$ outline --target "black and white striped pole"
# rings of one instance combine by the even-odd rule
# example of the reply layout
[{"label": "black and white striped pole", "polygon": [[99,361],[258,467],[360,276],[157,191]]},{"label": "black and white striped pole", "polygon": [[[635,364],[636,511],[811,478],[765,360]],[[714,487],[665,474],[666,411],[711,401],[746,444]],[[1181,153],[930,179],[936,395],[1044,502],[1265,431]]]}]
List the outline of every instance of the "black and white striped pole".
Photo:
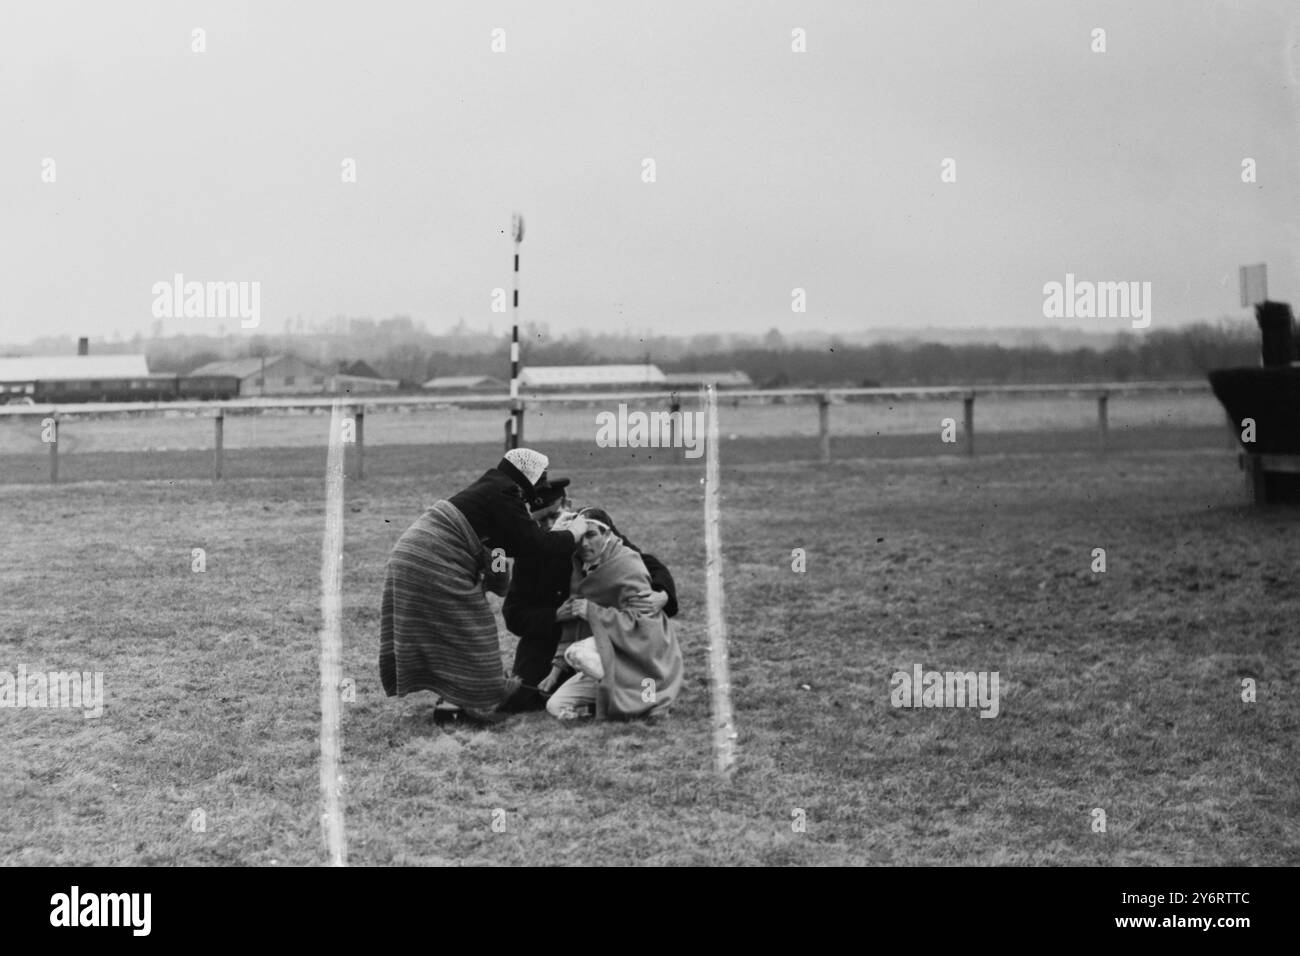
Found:
[{"label": "black and white striped pole", "polygon": [[519,397],[519,361],[520,355],[518,318],[520,253],[519,249],[524,233],[524,221],[521,214],[515,213],[512,218],[512,232],[515,245],[513,271],[513,297],[510,388],[511,410],[509,448],[518,448],[523,438],[523,406]]}]

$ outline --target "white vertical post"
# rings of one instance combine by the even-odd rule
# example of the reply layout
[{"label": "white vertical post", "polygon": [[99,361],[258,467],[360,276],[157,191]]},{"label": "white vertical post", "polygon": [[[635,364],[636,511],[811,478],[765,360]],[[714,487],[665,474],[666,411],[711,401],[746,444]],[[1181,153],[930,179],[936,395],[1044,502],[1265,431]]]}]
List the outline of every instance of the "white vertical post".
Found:
[{"label": "white vertical post", "polygon": [[706,410],[706,465],[704,507],[705,520],[707,624],[709,647],[709,662],[715,767],[720,774],[727,776],[733,770],[735,741],[737,736],[731,707],[722,559],[720,536],[718,426],[715,388],[711,385],[705,387],[703,397]]},{"label": "white vertical post", "polygon": [[320,694],[321,716],[320,743],[321,750],[320,779],[322,798],[322,830],[331,866],[346,866],[346,843],[343,814],[340,712],[342,676],[341,671],[341,603],[343,527],[344,446],[342,440],[342,418],[340,401],[336,398],[332,410],[327,460],[326,524],[322,554],[322,626],[320,634]]}]

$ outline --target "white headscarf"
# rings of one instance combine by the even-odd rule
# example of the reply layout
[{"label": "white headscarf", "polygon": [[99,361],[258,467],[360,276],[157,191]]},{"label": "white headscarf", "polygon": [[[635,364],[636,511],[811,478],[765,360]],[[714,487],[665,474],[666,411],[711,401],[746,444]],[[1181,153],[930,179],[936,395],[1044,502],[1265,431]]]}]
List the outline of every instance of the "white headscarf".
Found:
[{"label": "white headscarf", "polygon": [[531,485],[535,485],[547,468],[549,463],[547,456],[531,449],[523,448],[517,448],[506,451],[504,458],[518,470]]}]

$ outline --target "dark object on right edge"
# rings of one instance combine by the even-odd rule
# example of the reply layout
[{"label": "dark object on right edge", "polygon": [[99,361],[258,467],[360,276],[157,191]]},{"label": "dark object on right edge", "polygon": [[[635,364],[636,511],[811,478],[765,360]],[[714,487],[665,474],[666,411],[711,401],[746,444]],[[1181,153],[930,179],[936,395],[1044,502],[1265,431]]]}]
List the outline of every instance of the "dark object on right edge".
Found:
[{"label": "dark object on right edge", "polygon": [[1290,306],[1286,303],[1266,301],[1255,306],[1256,318],[1261,330],[1262,343],[1261,348],[1262,362],[1265,368],[1283,367],[1300,358],[1297,347],[1293,316]]},{"label": "dark object on right edge", "polygon": [[[1248,476],[1253,498],[1257,504],[1300,499],[1300,361],[1300,336],[1296,332],[1290,306],[1286,303],[1266,302],[1256,306],[1256,317],[1260,328],[1262,367],[1219,369],[1210,371],[1208,376],[1214,393],[1226,411],[1230,426],[1240,446],[1239,465]],[[1247,428],[1247,420],[1253,421],[1253,428]]]}]

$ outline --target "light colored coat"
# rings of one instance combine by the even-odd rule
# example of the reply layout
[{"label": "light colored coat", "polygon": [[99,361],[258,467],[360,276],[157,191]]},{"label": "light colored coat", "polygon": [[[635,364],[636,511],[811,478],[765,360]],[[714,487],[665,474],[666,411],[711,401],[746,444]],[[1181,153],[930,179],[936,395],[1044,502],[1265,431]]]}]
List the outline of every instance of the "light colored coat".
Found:
[{"label": "light colored coat", "polygon": [[638,601],[648,600],[652,593],[649,573],[639,554],[616,539],[615,544],[596,567],[586,574],[576,557],[570,595],[589,600],[588,620],[566,623],[564,640],[574,640],[593,635],[605,673],[597,693],[596,716],[633,717],[668,708],[679,692],[683,681],[683,659],[673,623],[662,611],[647,615],[627,608]]}]

